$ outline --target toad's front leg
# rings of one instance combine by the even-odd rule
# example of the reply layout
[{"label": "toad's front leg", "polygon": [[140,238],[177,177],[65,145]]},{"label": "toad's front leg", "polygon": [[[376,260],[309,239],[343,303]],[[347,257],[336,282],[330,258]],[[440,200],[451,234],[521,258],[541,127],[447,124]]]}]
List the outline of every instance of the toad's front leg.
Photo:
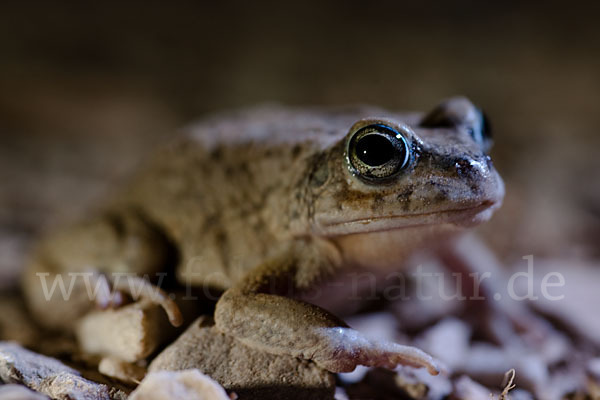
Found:
[{"label": "toad's front leg", "polygon": [[274,354],[284,354],[313,361],[330,372],[350,372],[358,365],[391,368],[401,365],[427,368],[430,373],[436,375],[442,370],[439,362],[419,349],[390,342],[370,340],[357,331],[350,328],[335,316],[314,305],[282,296],[287,291],[305,289],[326,272],[336,267],[335,249],[329,244],[311,241],[301,241],[291,246],[289,250],[270,260],[254,270],[239,284],[225,292],[217,304],[215,318],[217,328],[223,332],[233,336],[247,345]]}]

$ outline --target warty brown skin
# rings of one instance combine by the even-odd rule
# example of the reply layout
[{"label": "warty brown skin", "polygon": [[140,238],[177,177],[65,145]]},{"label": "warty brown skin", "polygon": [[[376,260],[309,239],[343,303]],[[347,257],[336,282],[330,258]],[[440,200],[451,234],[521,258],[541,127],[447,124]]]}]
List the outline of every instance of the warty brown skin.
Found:
[{"label": "warty brown skin", "polygon": [[[427,367],[434,374],[441,368],[430,356],[415,348],[368,340],[331,314],[315,306],[284,296],[292,291],[308,290],[319,280],[345,268],[356,267],[379,270],[392,268],[425,242],[487,220],[503,198],[503,184],[486,153],[489,143],[481,134],[483,127],[480,112],[465,98],[453,98],[427,114],[397,114],[371,107],[355,107],[326,110],[265,107],[216,116],[190,128],[185,136],[152,158],[98,218],[50,237],[41,244],[26,275],[24,287],[32,309],[50,326],[61,326],[65,314],[45,312],[35,272],[51,270],[57,273],[81,269],[85,264],[102,273],[129,271],[139,274],[160,272],[177,255],[177,277],[183,283],[211,286],[226,290],[217,304],[215,319],[217,328],[248,345],[275,354],[284,354],[312,360],[332,372],[353,370],[357,364],[394,368],[397,364]],[[391,178],[376,182],[364,180],[348,160],[349,142],[357,130],[380,123],[401,132],[410,150],[408,165]],[[66,303],[74,320],[90,306]],[[172,305],[160,296],[156,301],[172,311]]]}]

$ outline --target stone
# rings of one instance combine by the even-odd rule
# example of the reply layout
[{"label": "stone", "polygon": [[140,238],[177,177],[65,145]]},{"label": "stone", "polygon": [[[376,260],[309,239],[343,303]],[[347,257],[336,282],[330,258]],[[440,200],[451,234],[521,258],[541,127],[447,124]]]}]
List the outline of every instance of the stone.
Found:
[{"label": "stone", "polygon": [[442,374],[435,376],[431,376],[425,369],[416,369],[408,367],[400,367],[395,371],[376,368],[370,369],[361,381],[349,385],[346,389],[349,398],[354,399],[369,399],[373,398],[386,400],[390,399],[435,400],[441,400],[447,398],[452,391],[452,384],[448,377]]},{"label": "stone", "polygon": [[[600,346],[600,308],[596,305],[600,304],[600,292],[598,288],[600,281],[600,270],[598,262],[575,259],[541,259],[535,258],[534,263],[532,282],[534,290],[535,301],[530,301],[531,307],[558,320],[572,333],[585,339],[597,347]],[[527,279],[516,279],[516,290],[519,295],[527,293]],[[523,270],[524,266],[520,264],[515,267]]]},{"label": "stone", "polygon": [[125,400],[128,396],[122,391],[107,385],[96,383],[82,377],[78,371],[65,365],[58,360],[28,350],[15,343],[7,342],[0,342],[0,380],[6,383],[20,383],[37,392],[43,393],[53,399],[66,400]]},{"label": "stone", "polygon": [[[398,388],[400,388],[412,398],[416,399],[439,400],[448,398],[452,390],[453,386],[448,376],[444,374],[433,376],[424,369],[416,369],[408,367],[401,367],[396,370],[396,375],[394,380]],[[422,395],[419,395],[419,386],[424,388]]]},{"label": "stone", "polygon": [[453,396],[458,399],[465,400],[489,400],[494,398],[491,390],[490,390],[466,376],[463,375],[456,380],[454,386],[455,386]]},{"label": "stone", "polygon": [[428,329],[415,341],[415,345],[442,361],[450,370],[454,370],[463,364],[465,356],[469,351],[469,345],[471,334],[471,329],[465,322],[453,317],[447,317]]},{"label": "stone", "polygon": [[174,335],[175,329],[170,324],[164,311],[160,306],[144,302],[137,302],[115,309],[93,311],[87,314],[78,322],[76,329],[76,336],[81,349],[84,353],[116,357],[124,361],[133,363],[146,357],[156,350],[158,346]]},{"label": "stone", "polygon": [[8,384],[4,385],[0,385],[0,399],[5,400],[48,400],[48,397],[39,393],[33,391],[24,386],[16,384]]},{"label": "stone", "polygon": [[128,384],[139,384],[146,374],[146,369],[143,367],[136,364],[125,362],[118,358],[114,357],[105,357],[99,362],[98,371],[104,375]]},{"label": "stone", "polygon": [[227,390],[236,393],[242,398],[273,399],[332,399],[335,391],[335,380],[333,374],[320,368],[312,362],[291,357],[270,354],[248,347],[231,337],[217,331],[211,318],[207,317],[200,317],[173,343],[157,356],[148,367],[150,372],[165,370],[176,371],[196,368],[218,382]]},{"label": "stone", "polygon": [[498,347],[488,343],[478,342],[474,342],[466,354],[464,363],[458,372],[462,373],[486,385],[490,386],[497,385],[504,377],[507,371],[514,368],[519,372],[519,387],[535,392],[537,388],[547,387],[551,381],[548,368],[544,363],[538,354],[522,347],[519,343],[508,344],[504,347]]},{"label": "stone", "polygon": [[194,369],[179,371],[160,371],[151,373],[147,375],[135,391],[131,393],[129,400],[230,400],[225,391],[218,383],[206,375],[202,374],[199,370]]}]

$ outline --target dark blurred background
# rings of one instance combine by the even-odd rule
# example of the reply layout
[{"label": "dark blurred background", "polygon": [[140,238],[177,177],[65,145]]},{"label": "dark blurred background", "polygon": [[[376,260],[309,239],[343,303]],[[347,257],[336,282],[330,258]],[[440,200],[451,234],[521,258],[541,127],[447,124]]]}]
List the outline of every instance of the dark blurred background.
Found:
[{"label": "dark blurred background", "polygon": [[600,30],[598,5],[574,2],[399,2],[265,2],[162,2],[154,1],[102,2],[2,2],[0,7],[0,283],[12,282],[30,240],[47,226],[76,217],[105,194],[112,181],[122,179],[149,150],[171,137],[179,127],[211,111],[270,102],[297,105],[371,103],[392,109],[426,111],[445,97],[463,93],[486,110],[493,123],[496,145],[492,154],[508,185],[505,206],[481,231],[504,260],[531,253],[548,257],[596,258],[600,242],[600,160],[597,155],[600,142]]}]

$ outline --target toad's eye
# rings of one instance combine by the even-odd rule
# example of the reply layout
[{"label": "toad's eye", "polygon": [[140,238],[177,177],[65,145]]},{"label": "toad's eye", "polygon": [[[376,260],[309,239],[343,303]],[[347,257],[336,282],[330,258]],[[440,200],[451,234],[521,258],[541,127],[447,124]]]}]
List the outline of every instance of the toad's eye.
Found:
[{"label": "toad's eye", "polygon": [[382,180],[391,177],[407,166],[410,158],[410,150],[406,140],[402,134],[396,130],[388,126],[380,124],[373,124],[362,128],[353,134],[349,142],[348,149],[348,158],[352,171],[364,179],[370,181]]},{"label": "toad's eye", "polygon": [[492,132],[492,128],[489,119],[484,111],[480,111],[481,125],[481,133],[482,141],[486,150],[489,151],[493,139]]}]

